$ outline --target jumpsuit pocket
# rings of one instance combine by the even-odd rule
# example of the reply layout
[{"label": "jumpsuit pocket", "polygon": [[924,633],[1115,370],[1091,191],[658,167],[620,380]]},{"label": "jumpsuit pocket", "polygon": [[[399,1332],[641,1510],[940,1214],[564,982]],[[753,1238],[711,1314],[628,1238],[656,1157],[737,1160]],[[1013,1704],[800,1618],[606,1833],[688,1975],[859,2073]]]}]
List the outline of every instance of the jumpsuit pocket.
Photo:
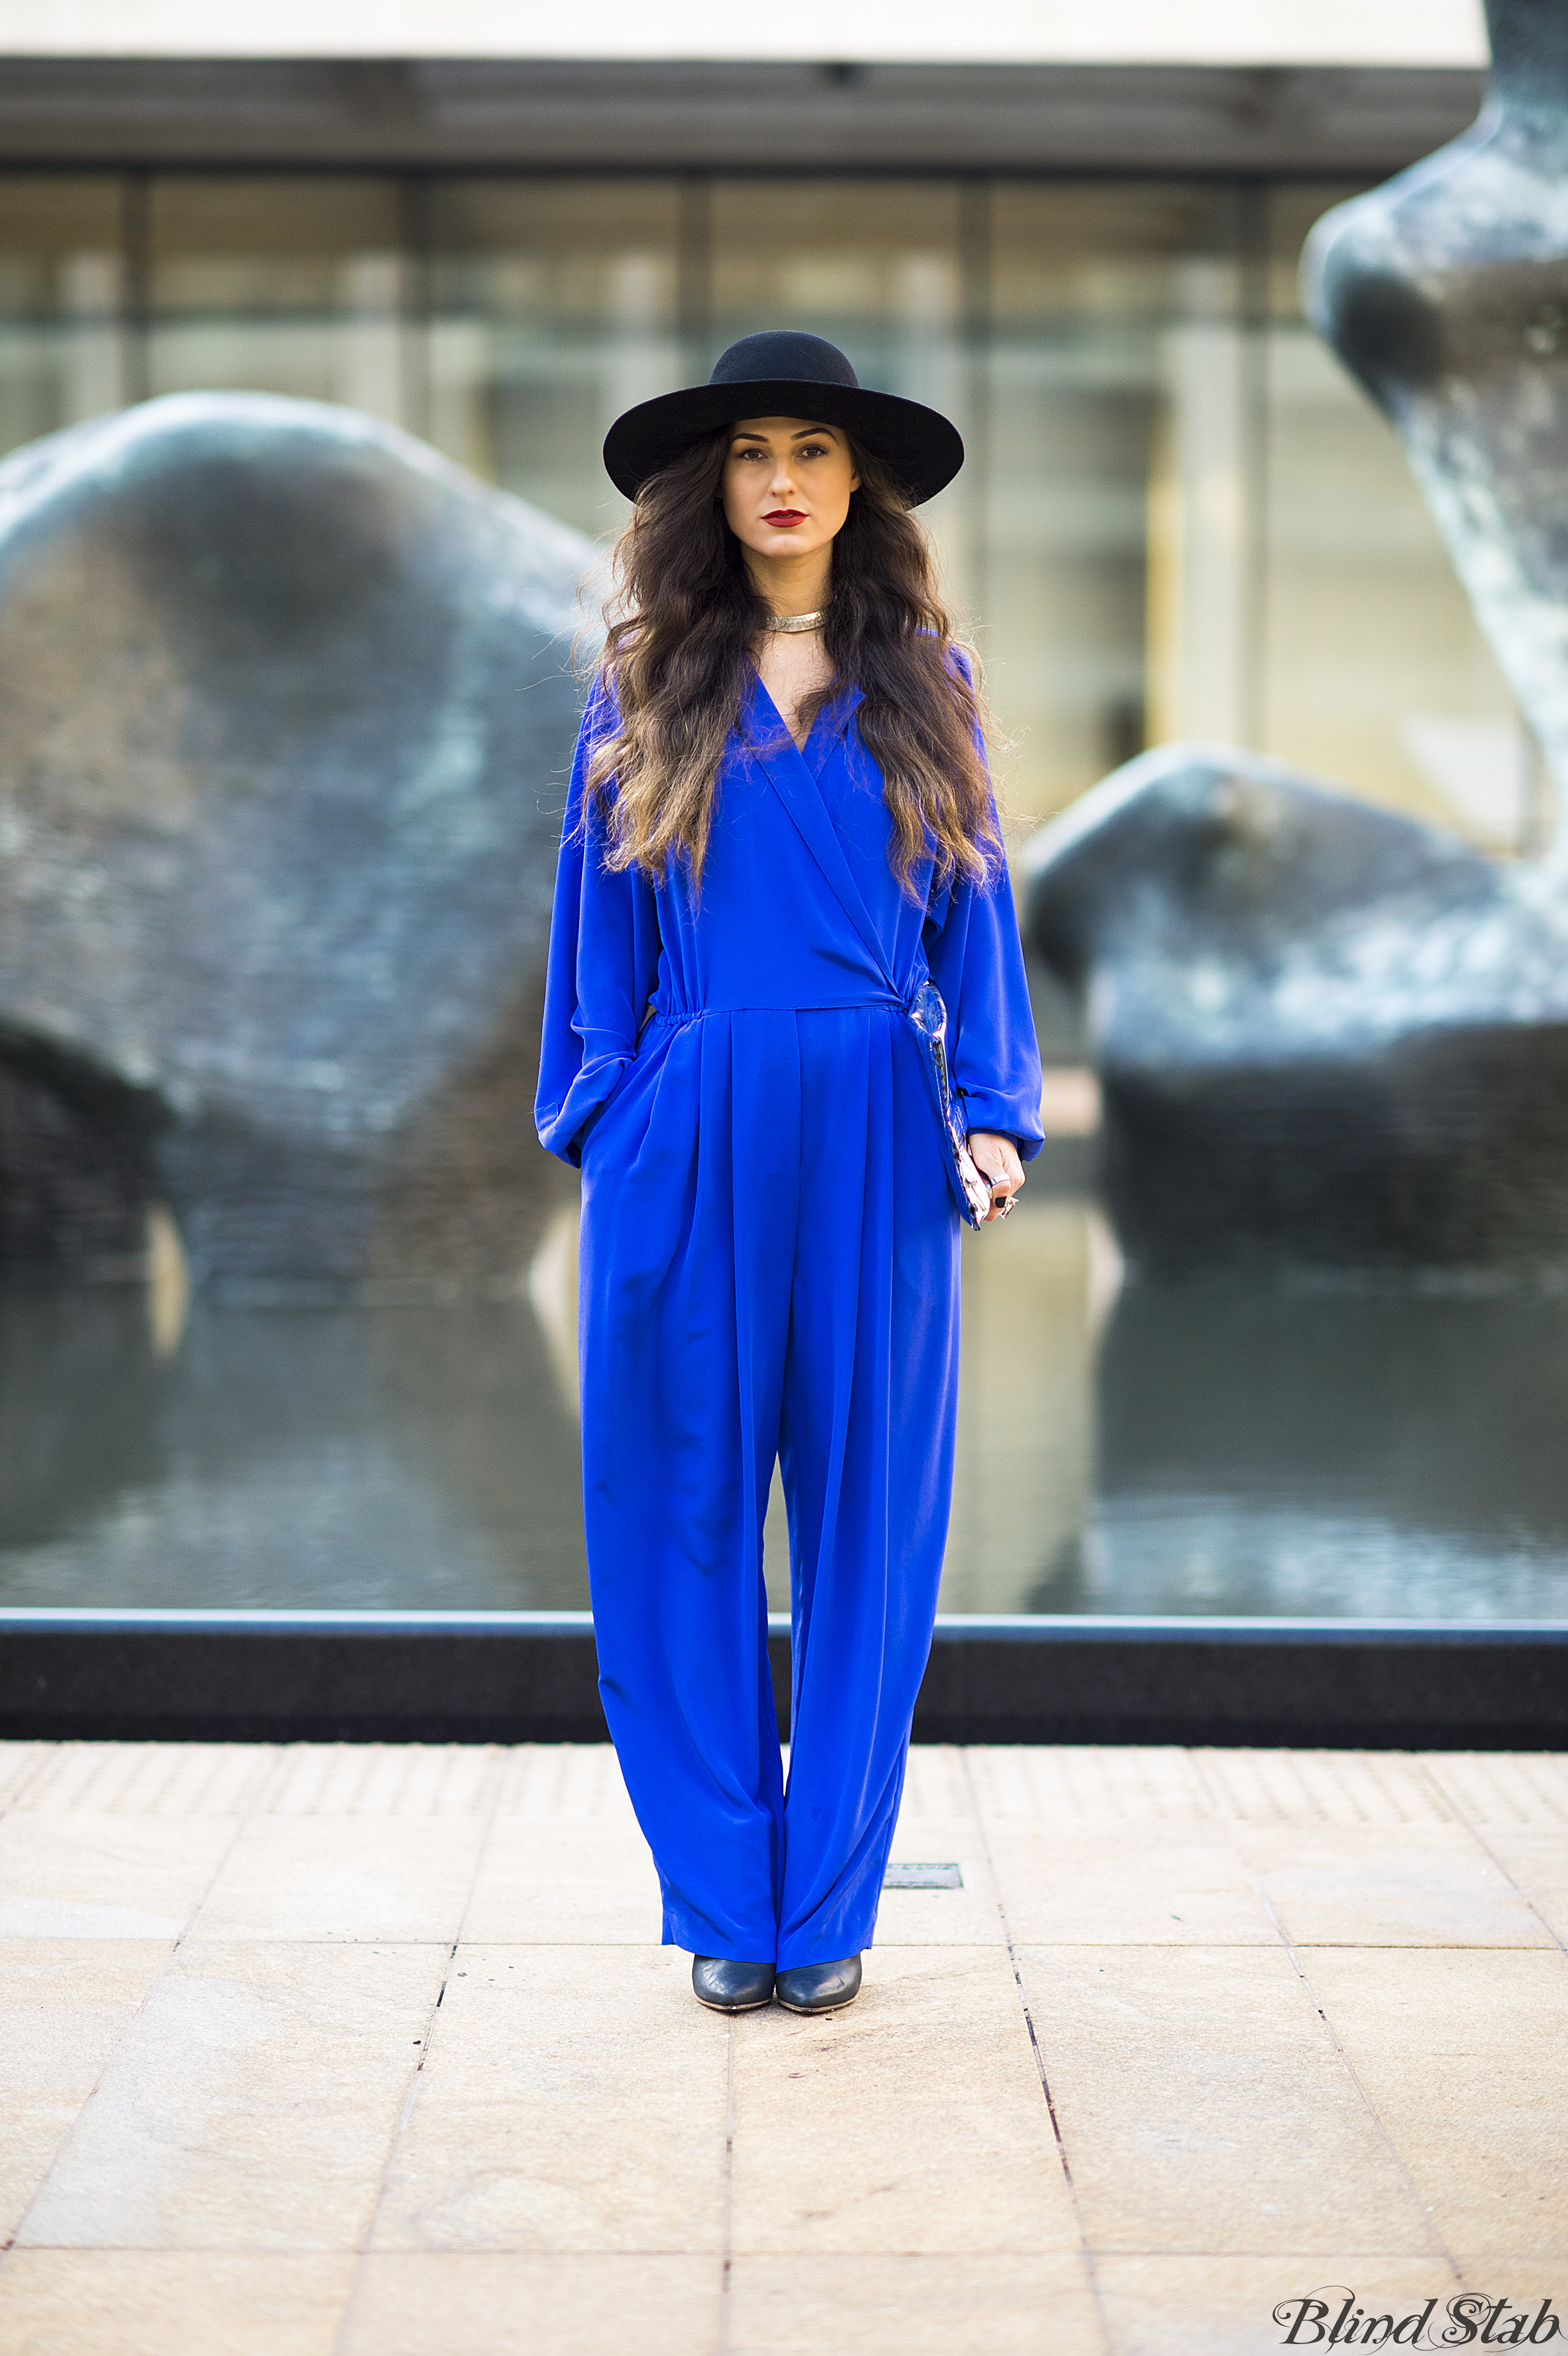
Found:
[{"label": "jumpsuit pocket", "polygon": [[[583,1160],[592,1142],[596,1159],[602,1152],[604,1135],[624,1129],[625,1109],[642,1104],[645,1115],[650,1107],[676,1032],[669,1026],[655,1026],[650,1016],[640,1031],[637,1044],[626,1058],[612,1089],[595,1109],[581,1136]],[[623,1151],[635,1154],[641,1139],[624,1140]]]},{"label": "jumpsuit pocket", "polygon": [[624,1092],[628,1074],[635,1065],[635,1051],[624,1060],[608,1091],[594,1106],[574,1135],[573,1143],[580,1167],[590,1141],[597,1132],[607,1112]]}]

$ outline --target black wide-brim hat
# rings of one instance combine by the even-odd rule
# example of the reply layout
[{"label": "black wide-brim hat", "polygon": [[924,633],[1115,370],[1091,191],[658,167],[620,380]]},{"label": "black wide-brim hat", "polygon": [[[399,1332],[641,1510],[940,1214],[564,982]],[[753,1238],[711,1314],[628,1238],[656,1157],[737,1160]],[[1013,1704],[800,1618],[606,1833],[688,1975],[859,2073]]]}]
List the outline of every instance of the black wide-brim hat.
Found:
[{"label": "black wide-brim hat", "polygon": [[706,386],[681,390],[638,404],[615,420],[603,445],[604,465],[616,487],[630,498],[696,439],[744,418],[786,416],[838,426],[889,466],[914,507],[931,498],[954,478],[965,461],[964,443],[955,427],[939,412],[914,401],[862,388],[847,356],[823,338],[796,331],[767,331],[741,339],[720,356]]}]

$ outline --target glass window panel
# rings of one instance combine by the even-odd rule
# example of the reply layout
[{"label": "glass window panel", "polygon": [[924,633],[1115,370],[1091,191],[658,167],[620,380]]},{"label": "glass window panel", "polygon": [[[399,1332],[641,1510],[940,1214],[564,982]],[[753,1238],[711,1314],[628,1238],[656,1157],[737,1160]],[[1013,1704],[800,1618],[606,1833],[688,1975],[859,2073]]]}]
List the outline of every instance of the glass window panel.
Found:
[{"label": "glass window panel", "polygon": [[202,389],[259,390],[340,402],[396,422],[416,423],[417,393],[405,316],[409,275],[400,192],[395,180],[243,177],[166,178],[153,184],[149,218],[149,386],[155,393]]},{"label": "glass window panel", "polygon": [[126,353],[120,316],[123,294],[123,186],[114,176],[0,176],[0,452],[120,406],[127,396]]},{"label": "glass window panel", "polygon": [[432,308],[428,352],[429,434],[448,455],[594,535],[618,528],[628,509],[604,476],[600,451],[609,424],[625,408],[688,380],[679,333],[681,190],[667,180],[454,181],[437,186],[432,206]]},{"label": "glass window panel", "polygon": [[1496,846],[1517,847],[1531,835],[1538,787],[1534,749],[1520,724],[1510,693],[1477,626],[1391,425],[1301,318],[1295,285],[1296,262],[1307,228],[1344,189],[1284,188],[1274,198],[1270,288],[1275,309],[1267,346],[1262,674],[1264,748],[1331,782],[1455,826]]},{"label": "glass window panel", "polygon": [[989,339],[980,603],[993,707],[1011,740],[1010,796],[1019,810],[1046,817],[1134,753],[1171,714],[1149,712],[1151,659],[1179,619],[1150,562],[1151,520],[1158,523],[1157,469],[1171,463],[1173,391],[1200,369],[1198,411],[1230,434],[1218,455],[1221,468],[1237,468],[1241,214],[1232,190],[1184,187],[1003,183],[992,194]]},{"label": "glass window panel", "polygon": [[163,178],[152,186],[149,219],[151,303],[155,314],[332,313],[344,305],[345,272],[353,273],[365,255],[397,255],[405,239],[400,189],[395,180],[239,176]]},{"label": "glass window panel", "polygon": [[765,325],[800,325],[844,346],[865,380],[934,403],[956,418],[971,452],[965,473],[927,509],[960,623],[980,637],[1014,808],[1046,816],[1146,742],[1196,735],[1257,744],[1313,773],[1510,846],[1528,835],[1542,793],[1538,762],[1387,423],[1304,327],[1295,281],[1303,236],[1348,186],[1290,182],[1260,196],[1216,184],[503,177],[404,185],[390,177],[246,174],[158,177],[146,200],[148,327],[126,321],[132,184],[112,174],[0,177],[0,448],[117,407],[134,389],[258,388],[344,402],[407,423],[464,465],[594,534],[611,532],[625,513],[599,464],[604,428],[625,405],[701,375],[725,343]]},{"label": "glass window panel", "polygon": [[954,350],[961,327],[959,188],[954,182],[744,180],[716,182],[712,199],[712,357],[738,337],[774,326],[823,335],[844,348],[863,380],[911,398],[933,401],[941,391],[955,391]]},{"label": "glass window panel", "polygon": [[1232,261],[1241,234],[1237,192],[1222,185],[1020,182],[997,183],[993,194],[994,243],[992,315],[998,331],[1033,331],[1052,321],[1079,326],[1099,318],[1114,326],[1165,320],[1178,308],[1177,273],[1182,266],[1206,257]]},{"label": "glass window panel", "polygon": [[0,175],[0,315],[10,316],[114,307],[118,300],[123,202],[122,184],[114,176],[87,177]]}]

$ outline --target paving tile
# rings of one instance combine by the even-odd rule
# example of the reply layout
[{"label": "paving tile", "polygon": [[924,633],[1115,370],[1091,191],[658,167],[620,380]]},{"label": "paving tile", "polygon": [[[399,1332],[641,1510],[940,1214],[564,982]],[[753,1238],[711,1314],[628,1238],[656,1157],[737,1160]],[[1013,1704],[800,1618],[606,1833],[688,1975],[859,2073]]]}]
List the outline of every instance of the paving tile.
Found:
[{"label": "paving tile", "polygon": [[1001,1818],[1017,1818],[1050,1828],[1072,1825],[1201,1818],[1213,1813],[1191,1752],[1174,1746],[974,1746],[966,1756],[979,1810],[988,1825]]},{"label": "paving tile", "polygon": [[606,2351],[625,2351],[627,2356],[709,2356],[719,2343],[720,2266],[717,2256],[597,2254],[579,2256],[443,2252],[372,2255],[362,2264],[338,2356],[497,2356],[504,2351],[538,2351],[539,2356],[606,2356]]},{"label": "paving tile", "polygon": [[738,2256],[731,2270],[731,2346],[734,2356],[798,2356],[802,2350],[854,2351],[856,2356],[1103,2356],[1104,2341],[1083,2260],[1078,2255]]},{"label": "paving tile", "polygon": [[240,1816],[263,1794],[276,1768],[278,1753],[269,1745],[69,1741],[39,1746],[46,1755],[16,1795],[16,1806],[25,1813],[58,1815]]},{"label": "paving tile", "polygon": [[1191,1762],[1216,1814],[1232,1822],[1262,1825],[1325,1826],[1428,1825],[1450,1822],[1454,1810],[1420,1758],[1403,1752],[1216,1749],[1194,1751]]},{"label": "paving tile", "polygon": [[10,2239],[123,2033],[167,1961],[170,1949],[142,1939],[130,1942],[47,1941],[0,1941],[0,2247]]},{"label": "paving tile", "polygon": [[[1239,2258],[1208,2255],[1101,2257],[1095,2266],[1113,2356],[1276,2356],[1282,2346],[1327,2345],[1328,2331],[1339,2318],[1361,2332],[1368,2318],[1390,2315],[1392,2327],[1421,2317],[1430,2299],[1443,2303],[1463,2287],[1442,2257],[1336,2256],[1331,2251]],[[1435,2309],[1430,2322],[1433,2340],[1444,2319]]]},{"label": "paving tile", "polygon": [[1449,2247],[1486,2251],[1499,2260],[1514,2252],[1568,2260],[1568,2149],[1562,2126],[1568,2110],[1568,1961],[1558,1949],[1477,1952],[1455,1948],[1429,1951],[1320,1949],[1309,1965],[1317,1994]]},{"label": "paving tile", "polygon": [[46,1762],[52,1747],[41,1741],[0,1741],[0,1815],[14,1806]]},{"label": "paving tile", "polygon": [[539,1821],[636,1824],[613,1746],[606,1744],[524,1744],[506,1752],[498,1816],[518,1815]]},{"label": "paving tile", "polygon": [[875,1947],[960,1945],[967,1947],[1005,1945],[1006,1935],[997,1901],[995,1878],[986,1854],[984,1832],[974,1817],[947,1818],[904,1814],[894,1833],[891,1862],[958,1865],[962,1879],[958,1890],[882,1891],[874,1937]]},{"label": "paving tile", "polygon": [[492,1745],[347,1743],[290,1745],[278,1753],[278,1770],[265,1794],[266,1812],[272,1815],[391,1820],[485,1818],[491,1812],[505,1769],[506,1754]]},{"label": "paving tile", "polygon": [[1568,1946],[1568,1828],[1489,1826],[1483,1835],[1486,1845],[1522,1896],[1558,1942]]},{"label": "paving tile", "polygon": [[[894,1858],[962,1864],[962,1891],[888,1893],[860,2005],[827,2022],[768,2012],[731,2025],[694,2006],[685,1956],[656,1947],[657,1890],[609,1746],[0,1744],[0,2224],[23,2243],[0,2263],[0,2356],[400,2356],[706,2351],[718,2347],[727,2060],[733,2039],[737,2103],[729,2342],[733,2356],[790,2349],[1104,2351],[987,1872],[987,1840],[999,1873],[1101,2281],[1113,2356],[1244,2356],[1282,2344],[1273,2307],[1337,2281],[1394,2313],[1447,2288],[1440,2230],[1474,2292],[1568,2312],[1568,1961],[1541,1923],[1568,1933],[1568,1761],[1552,1757],[923,1747],[912,1754]],[[1414,2198],[1246,1879],[1258,1875],[1419,2190]],[[376,2221],[375,2244],[342,2322],[352,2251]]]},{"label": "paving tile", "polygon": [[444,1947],[186,1943],[122,2040],[29,2212],[21,2239],[33,2246],[318,2251],[352,2248],[367,2229],[400,2110],[408,2093],[449,1956]]},{"label": "paving tile", "polygon": [[1035,1947],[1021,1952],[1021,1968],[1091,2247],[1104,2252],[1257,2254],[1313,2248],[1421,2254],[1433,2246],[1428,2227],[1282,1948],[1138,1948]]},{"label": "paving tile", "polygon": [[0,2266],[0,2356],[331,2356],[353,2275],[353,2256],[269,2253],[266,2256],[213,2253],[28,2249],[13,2252]]},{"label": "paving tile", "polygon": [[1256,1872],[1289,1937],[1300,1944],[1527,1946],[1552,1944],[1550,1933],[1472,1834],[1460,1826],[1430,1824],[1396,1826],[1233,1827],[1237,1848]]},{"label": "paving tile", "polygon": [[475,1943],[592,1943],[648,1946],[660,1940],[661,1895],[651,1855],[635,1823],[598,1818],[581,1823],[510,1815],[496,1821],[484,1851],[464,1926],[464,1938]]},{"label": "paving tile", "polygon": [[721,2246],[729,2024],[692,1998],[688,1959],[676,1949],[464,1944],[454,1960],[416,2098],[389,2175],[374,2240],[377,2249],[718,2253]]},{"label": "paving tile", "polygon": [[453,1942],[461,1930],[486,1827],[481,1817],[315,1815],[283,1816],[254,1815],[241,1830],[195,1920],[193,1933],[202,1940]]},{"label": "paving tile", "polygon": [[1003,1950],[874,1948],[867,1958],[864,1993],[852,2008],[816,2020],[774,2008],[743,2018],[737,2029],[732,2230],[734,2250],[766,2254],[1057,2252],[1077,2248],[1078,2239],[1010,1966]]},{"label": "paving tile", "polygon": [[94,1812],[62,1815],[17,1810],[0,1820],[0,1936],[176,1939],[189,1922],[234,1838],[240,1819],[226,1816],[194,1818]]},{"label": "paving tile", "polygon": [[1568,1827],[1568,1753],[1430,1753],[1420,1756],[1424,1771],[1464,1819],[1477,1826]]},{"label": "paving tile", "polygon": [[946,1823],[971,1818],[975,1813],[965,1751],[956,1745],[911,1745],[898,1824],[901,1831],[923,1818]]},{"label": "paving tile", "polygon": [[1091,1832],[1079,1826],[1057,1831],[1002,1821],[989,1826],[991,1852],[1011,1935],[1019,1945],[1072,1943],[1160,1945],[1221,1944],[1277,1945],[1278,1935],[1224,1827],[1200,1819],[1168,1823],[1109,1821]]}]

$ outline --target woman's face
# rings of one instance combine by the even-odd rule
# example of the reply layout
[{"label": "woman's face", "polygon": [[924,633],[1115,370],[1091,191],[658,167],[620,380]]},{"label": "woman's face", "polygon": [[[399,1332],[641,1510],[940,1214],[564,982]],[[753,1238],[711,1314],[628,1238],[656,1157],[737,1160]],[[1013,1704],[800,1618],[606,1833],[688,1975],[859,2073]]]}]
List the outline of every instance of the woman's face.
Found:
[{"label": "woman's face", "polygon": [[722,482],[724,513],[730,527],[747,552],[764,560],[800,559],[827,548],[846,521],[851,493],[859,487],[846,437],[839,429],[794,418],[774,417],[742,421],[731,430]]}]

